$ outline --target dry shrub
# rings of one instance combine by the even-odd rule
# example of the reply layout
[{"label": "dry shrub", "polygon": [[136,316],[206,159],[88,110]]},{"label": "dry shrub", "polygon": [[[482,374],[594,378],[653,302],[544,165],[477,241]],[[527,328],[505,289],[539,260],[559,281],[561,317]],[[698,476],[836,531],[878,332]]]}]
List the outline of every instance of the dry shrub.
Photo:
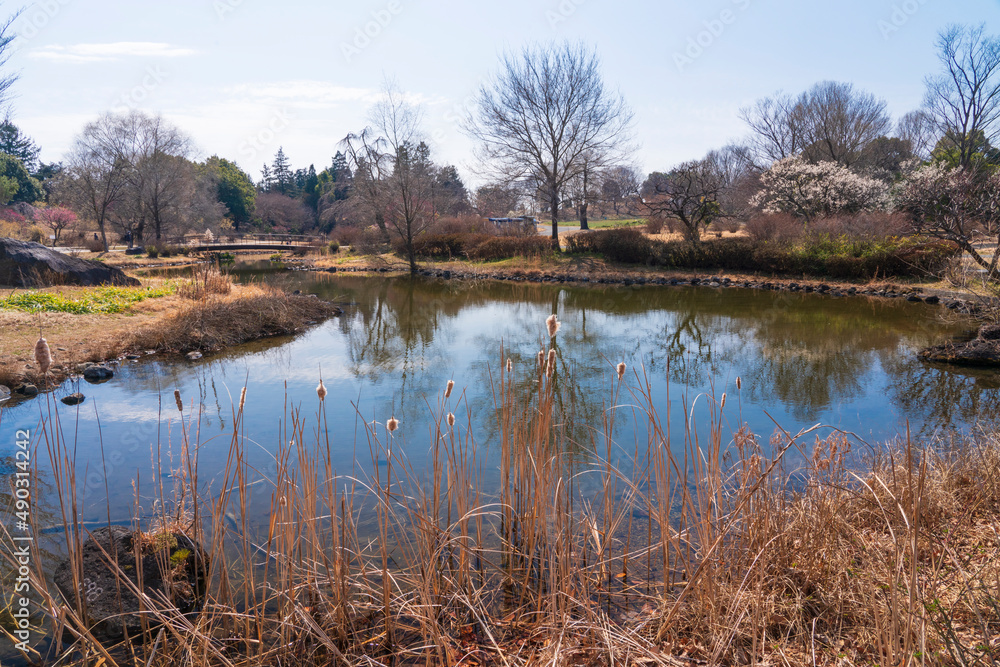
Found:
[{"label": "dry shrub", "polygon": [[369,255],[380,254],[386,250],[387,246],[383,232],[377,226],[373,225],[359,231],[351,244],[351,248],[356,254]]},{"label": "dry shrub", "polygon": [[847,236],[851,238],[868,239],[881,239],[904,236],[913,230],[905,215],[898,213],[872,212],[863,212],[858,214],[833,216],[817,220],[809,225],[811,232],[833,236]]},{"label": "dry shrub", "polygon": [[553,243],[550,237],[537,236],[500,236],[487,238],[468,250],[468,255],[470,259],[481,261],[496,261],[516,257],[538,257],[550,254],[554,251]]},{"label": "dry shrub", "polygon": [[177,290],[177,294],[183,298],[194,300],[201,300],[210,295],[227,295],[231,293],[233,285],[231,276],[222,273],[217,265],[207,264],[195,268],[191,281],[182,284]]},{"label": "dry shrub", "polygon": [[804,225],[802,220],[786,213],[764,214],[755,216],[746,222],[744,227],[750,239],[759,242],[772,242],[783,243],[793,241],[801,237],[804,232]]},{"label": "dry shrub", "polygon": [[653,235],[657,235],[663,232],[665,224],[664,218],[657,216],[651,216],[646,220],[645,227],[646,233]]},{"label": "dry shrub", "polygon": [[309,321],[319,320],[338,312],[335,306],[316,298],[287,294],[273,287],[253,285],[243,287],[226,296],[215,296],[181,306],[178,310],[155,324],[125,334],[117,344],[118,349],[138,351],[148,349],[163,351],[216,350],[262,338],[293,333]]}]

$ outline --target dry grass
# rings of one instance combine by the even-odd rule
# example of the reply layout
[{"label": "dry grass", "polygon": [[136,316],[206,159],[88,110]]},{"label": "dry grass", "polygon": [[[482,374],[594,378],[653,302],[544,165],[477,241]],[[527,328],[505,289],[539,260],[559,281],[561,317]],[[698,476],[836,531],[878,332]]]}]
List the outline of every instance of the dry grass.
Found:
[{"label": "dry grass", "polygon": [[[74,372],[77,364],[87,361],[99,362],[119,358],[128,353],[142,353],[148,350],[171,352],[191,350],[217,350],[224,347],[270,336],[295,333],[309,321],[321,320],[339,311],[336,307],[314,298],[288,295],[278,290],[259,286],[234,286],[227,278],[208,272],[207,281],[187,287],[186,295],[197,296],[197,300],[176,295],[144,301],[135,305],[129,314],[110,315],[104,314],[79,315],[64,313],[31,314],[0,309],[0,384],[11,387],[26,381],[41,385],[43,379],[30,354],[39,335],[40,326],[51,347],[54,360],[48,381],[59,381]],[[68,295],[77,288],[52,288]]]},{"label": "dry grass", "polygon": [[184,283],[178,288],[177,293],[184,298],[194,300],[201,300],[212,295],[227,295],[232,292],[233,281],[230,275],[222,273],[217,266],[209,265],[196,266],[191,280]]},{"label": "dry grass", "polygon": [[[337,471],[322,397],[314,417],[291,411],[270,471],[253,471],[245,454],[259,445],[242,429],[245,395],[235,407],[227,461],[210,499],[198,497],[198,419],[178,412],[181,442],[172,488],[155,491],[162,524],[183,528],[211,553],[206,606],[187,617],[148,599],[149,632],[111,650],[91,638],[77,602],[60,600],[38,567],[31,585],[43,594],[53,636],[68,637],[58,664],[157,665],[566,665],[898,665],[996,664],[1000,570],[996,512],[1000,505],[1000,450],[996,433],[987,433],[946,454],[925,452],[904,441],[859,467],[846,436],[777,432],[767,447],[747,429],[724,435],[727,397],[703,397],[713,408],[705,431],[690,423],[680,443],[655,409],[666,397],[654,396],[644,372],[609,367],[608,402],[590,443],[568,442],[563,426],[553,420],[554,387],[565,362],[546,347],[528,369],[502,357],[493,381],[496,448],[488,451],[474,437],[470,407],[448,387],[428,400],[434,417],[428,470],[414,470],[404,452],[414,447],[386,422],[366,424],[360,448],[367,444],[371,465]],[[37,455],[51,460],[65,516],[75,516],[72,446],[48,425]],[[645,437],[625,448],[613,439],[615,422],[634,418]],[[263,526],[251,525],[251,504],[271,507]],[[248,485],[257,472],[269,480],[267,487]],[[71,554],[79,547],[75,532],[66,528]]]},{"label": "dry grass", "polygon": [[255,285],[243,286],[235,290],[226,278],[216,278],[211,289],[224,290],[227,284],[232,292],[224,295],[206,294],[206,287],[199,288],[202,297],[198,300],[182,302],[164,317],[156,322],[120,332],[113,340],[114,348],[124,351],[153,350],[167,352],[195,350],[211,351],[267,337],[291,334],[302,329],[306,322],[324,319],[340,312],[337,307],[312,297],[290,295],[269,286]]}]

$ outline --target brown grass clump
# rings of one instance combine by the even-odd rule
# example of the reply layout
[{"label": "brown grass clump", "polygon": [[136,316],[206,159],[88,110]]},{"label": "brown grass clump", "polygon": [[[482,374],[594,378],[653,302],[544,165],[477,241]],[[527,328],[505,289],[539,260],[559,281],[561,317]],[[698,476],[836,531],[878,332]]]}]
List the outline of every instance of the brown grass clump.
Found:
[{"label": "brown grass clump", "polygon": [[268,286],[250,285],[224,296],[204,297],[198,301],[184,303],[155,323],[122,333],[117,342],[118,349],[135,351],[144,350],[170,351],[215,350],[267,337],[291,334],[301,329],[307,321],[321,320],[340,312],[337,307],[313,297],[290,295]]},{"label": "brown grass clump", "polygon": [[227,274],[222,273],[216,265],[207,264],[196,267],[191,281],[186,282],[178,287],[177,294],[183,298],[194,300],[201,300],[210,295],[227,295],[232,292],[233,284],[232,278]]}]

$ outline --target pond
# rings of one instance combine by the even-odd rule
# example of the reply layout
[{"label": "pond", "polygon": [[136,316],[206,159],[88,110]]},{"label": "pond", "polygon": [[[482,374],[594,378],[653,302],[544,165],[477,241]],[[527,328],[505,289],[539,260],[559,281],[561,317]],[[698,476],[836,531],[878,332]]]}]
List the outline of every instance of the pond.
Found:
[{"label": "pond", "polygon": [[[791,433],[818,423],[849,431],[872,443],[893,438],[907,430],[923,439],[963,429],[997,416],[1000,374],[926,365],[915,358],[918,348],[967,331],[974,325],[935,307],[898,300],[855,298],[729,288],[636,286],[628,287],[564,286],[501,282],[466,282],[288,271],[237,271],[242,280],[263,280],[345,304],[345,314],[293,337],[259,341],[191,362],[177,358],[155,358],[121,366],[115,379],[102,385],[63,385],[56,397],[80,389],[88,398],[78,411],[59,405],[63,432],[74,439],[78,473],[87,479],[83,515],[89,519],[107,518],[106,482],[115,519],[129,519],[136,469],[150,468],[152,443],[167,443],[180,426],[172,392],[179,390],[189,419],[192,405],[201,415],[201,470],[216,473],[228,454],[225,439],[242,387],[247,387],[243,432],[259,444],[257,464],[265,469],[293,409],[314,415],[319,408],[315,390],[321,375],[327,388],[326,413],[335,458],[347,468],[368,455],[363,423],[398,418],[410,460],[417,466],[426,456],[432,408],[449,380],[455,380],[458,395],[478,441],[489,444],[493,425],[493,383],[505,358],[510,357],[522,380],[531,385],[537,352],[546,343],[544,320],[554,312],[563,324],[556,338],[558,410],[574,445],[586,451],[609,403],[615,364],[628,364],[627,386],[638,388],[635,371],[648,380],[663,418],[670,411],[673,436],[683,441],[686,405],[706,408],[693,417],[707,421],[710,401],[729,394],[724,429],[735,430],[743,422],[766,441],[778,425]],[[11,454],[15,429],[34,427],[47,410],[44,398],[4,408],[0,456]],[[626,422],[616,432],[624,444],[635,438]],[[636,403],[626,391],[619,403]]]},{"label": "pond", "polygon": [[[288,271],[237,270],[240,280],[262,280],[346,305],[344,314],[294,336],[255,342],[195,361],[155,356],[123,364],[112,381],[97,385],[66,383],[53,399],[80,389],[88,398],[78,409],[58,405],[61,433],[75,457],[81,518],[92,525],[128,521],[154,511],[157,483],[170,483],[169,465],[153,476],[154,462],[176,456],[185,432],[197,434],[201,487],[208,496],[219,485],[229,450],[235,407],[247,387],[242,432],[253,445],[246,455],[261,479],[268,479],[279,444],[290,440],[290,415],[301,410],[309,438],[328,440],[333,463],[341,473],[363,476],[380,465],[370,454],[366,425],[399,419],[396,440],[417,473],[429,466],[430,429],[440,409],[454,410],[488,452],[495,447],[494,385],[508,357],[525,392],[533,387],[538,350],[548,344],[544,320],[555,313],[563,325],[557,336],[556,413],[569,444],[583,456],[592,451],[611,403],[618,362],[628,364],[614,432],[625,459],[646,442],[642,416],[630,411],[641,382],[648,382],[664,424],[670,416],[670,437],[682,444],[688,417],[707,431],[712,406],[728,395],[721,426],[725,435],[745,424],[765,443],[778,426],[792,433],[819,423],[851,432],[873,445],[909,431],[922,442],[968,429],[1000,412],[1000,374],[926,365],[915,357],[919,348],[968,331],[975,325],[937,307],[902,301],[727,288],[638,286],[579,286],[502,282],[470,282]],[[0,414],[0,460],[13,456],[17,429],[38,430],[40,420],[49,418],[52,402],[44,397],[3,408]],[[60,551],[50,469],[43,444],[36,457],[43,487],[38,497],[41,529],[52,528],[52,550]],[[317,436],[317,384],[321,376],[329,392],[325,402],[325,434]],[[455,395],[444,405],[442,393],[449,379],[456,383]],[[265,493],[256,507],[262,518],[268,509]],[[184,413],[177,412],[174,390],[184,403]]]}]

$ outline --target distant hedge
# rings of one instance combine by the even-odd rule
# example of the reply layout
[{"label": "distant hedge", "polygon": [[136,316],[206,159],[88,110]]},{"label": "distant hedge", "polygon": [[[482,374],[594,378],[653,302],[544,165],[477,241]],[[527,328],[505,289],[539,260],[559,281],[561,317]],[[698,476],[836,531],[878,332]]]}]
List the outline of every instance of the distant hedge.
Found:
[{"label": "distant hedge", "polygon": [[820,275],[844,279],[870,279],[878,277],[914,277],[940,273],[960,251],[955,245],[947,242],[910,237],[889,237],[881,239],[858,239],[845,236],[834,237],[823,235],[802,239],[793,244],[752,240],[748,238],[706,239],[696,248],[687,242],[677,241],[666,242],[649,238],[636,229],[610,229],[575,234],[568,239],[568,251],[572,253],[595,253],[617,262],[682,269],[707,269],[753,272],[760,271],[772,273]]},{"label": "distant hedge", "polygon": [[[474,233],[449,233],[445,234],[424,234],[414,239],[414,251],[418,257],[426,259],[450,259],[457,258],[481,261],[492,261],[521,256],[529,257],[540,256],[553,252],[552,241],[547,237],[538,236],[522,237],[513,237]],[[398,240],[394,244],[394,250],[400,254],[406,254],[403,242]]]}]

